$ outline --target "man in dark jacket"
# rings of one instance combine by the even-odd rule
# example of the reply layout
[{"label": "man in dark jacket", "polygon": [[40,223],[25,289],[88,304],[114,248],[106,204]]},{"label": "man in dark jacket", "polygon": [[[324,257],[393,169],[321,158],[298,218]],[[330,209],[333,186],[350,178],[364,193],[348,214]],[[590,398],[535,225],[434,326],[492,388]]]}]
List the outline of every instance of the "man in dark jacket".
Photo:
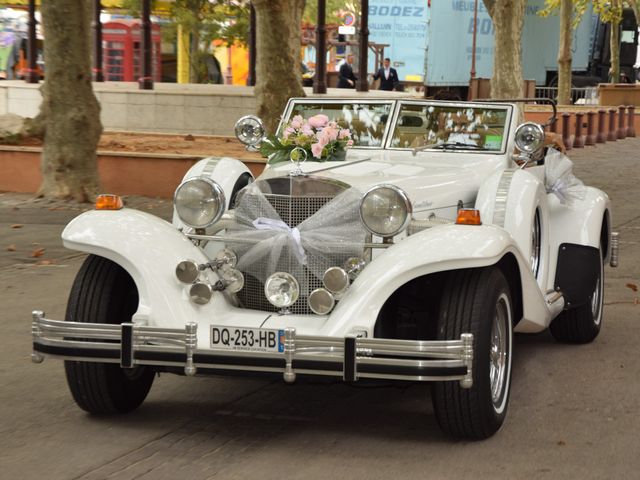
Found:
[{"label": "man in dark jacket", "polygon": [[374,80],[380,79],[379,90],[392,91],[399,83],[397,72],[395,69],[390,67],[390,58],[385,58],[383,62],[383,67],[379,68],[377,72],[373,75]]},{"label": "man in dark jacket", "polygon": [[356,77],[354,74],[352,66],[353,60],[353,54],[348,54],[344,63],[340,66],[339,73],[339,78],[337,88],[355,88]]}]

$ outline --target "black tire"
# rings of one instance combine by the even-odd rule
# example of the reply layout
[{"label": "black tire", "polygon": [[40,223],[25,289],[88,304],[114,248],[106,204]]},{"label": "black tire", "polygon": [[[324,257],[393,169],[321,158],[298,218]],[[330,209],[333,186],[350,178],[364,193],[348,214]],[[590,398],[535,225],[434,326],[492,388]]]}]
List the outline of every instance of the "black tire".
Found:
[{"label": "black tire", "polygon": [[[462,388],[459,383],[454,381],[438,382],[434,384],[432,397],[435,414],[441,429],[452,438],[473,440],[489,438],[502,426],[506,416],[510,391],[513,332],[513,304],[509,286],[502,272],[496,267],[453,271],[446,277],[438,321],[438,340],[459,340],[462,333],[470,333],[474,335],[473,384],[469,389]],[[497,343],[496,350],[491,349],[495,339]],[[496,378],[492,383],[492,372]]]},{"label": "black tire", "polygon": [[[138,294],[133,280],[125,270],[115,263],[102,257],[89,255],[76,276],[69,298],[66,315],[66,321],[117,324],[130,321],[138,305]],[[116,364],[75,361],[65,361],[65,370],[68,385],[74,399],[80,408],[92,414],[125,413],[134,410],[144,401],[153,383],[155,372],[149,367],[136,367],[132,369],[122,369]]]},{"label": "black tire", "polygon": [[601,328],[603,316],[604,294],[604,265],[602,248],[599,249],[600,259],[600,268],[597,283],[595,288],[587,303],[572,309],[561,312],[550,324],[550,332],[557,341],[565,343],[578,344],[583,344],[592,342],[598,335]]}]

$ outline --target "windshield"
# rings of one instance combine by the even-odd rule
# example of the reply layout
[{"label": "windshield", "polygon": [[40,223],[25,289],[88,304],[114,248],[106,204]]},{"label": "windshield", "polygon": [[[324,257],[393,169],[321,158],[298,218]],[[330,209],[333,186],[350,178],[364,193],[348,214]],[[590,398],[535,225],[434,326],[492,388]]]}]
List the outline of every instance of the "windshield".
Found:
[{"label": "windshield", "polygon": [[355,147],[382,147],[386,125],[389,118],[392,103],[388,102],[344,103],[323,103],[317,102],[310,103],[295,103],[288,117],[290,119],[297,115],[301,115],[305,120],[315,115],[322,114],[328,116],[330,121],[335,120],[341,128],[346,128],[350,130]]},{"label": "windshield", "polygon": [[390,144],[391,148],[407,148],[462,149],[492,151],[502,151],[505,136],[505,127],[509,110],[503,107],[471,106],[432,104],[402,104],[401,107]]}]

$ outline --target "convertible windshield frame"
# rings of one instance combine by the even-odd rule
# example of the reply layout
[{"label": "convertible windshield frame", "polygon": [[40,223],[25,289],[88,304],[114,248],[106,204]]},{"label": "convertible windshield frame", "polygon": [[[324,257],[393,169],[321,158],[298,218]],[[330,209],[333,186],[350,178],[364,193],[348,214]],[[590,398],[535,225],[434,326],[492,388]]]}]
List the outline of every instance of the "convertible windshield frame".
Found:
[{"label": "convertible windshield frame", "polygon": [[459,147],[449,149],[435,146],[439,144],[434,144],[434,148],[421,148],[419,153],[428,152],[443,152],[470,153],[496,155],[503,155],[507,152],[507,147],[513,114],[513,105],[509,104],[480,103],[472,102],[449,101],[439,100],[435,101],[415,100],[398,100],[391,123],[394,128],[389,130],[384,148],[393,151],[413,151],[413,147],[398,147],[392,146],[393,134],[402,110],[405,105],[428,106],[442,107],[449,108],[453,107],[466,108],[476,108],[506,111],[506,115],[500,150],[492,150],[474,147],[466,149]]},{"label": "convertible windshield frame", "polygon": [[389,105],[389,115],[382,135],[380,144],[375,146],[355,145],[349,148],[351,150],[359,149],[366,150],[382,150],[388,142],[388,138],[391,131],[390,128],[395,117],[395,113],[398,107],[398,101],[393,99],[368,99],[364,97],[358,98],[339,98],[293,98],[289,100],[286,107],[277,129],[278,136],[284,124],[289,120],[295,105],[305,105],[340,104],[345,105],[352,104],[383,105]]}]

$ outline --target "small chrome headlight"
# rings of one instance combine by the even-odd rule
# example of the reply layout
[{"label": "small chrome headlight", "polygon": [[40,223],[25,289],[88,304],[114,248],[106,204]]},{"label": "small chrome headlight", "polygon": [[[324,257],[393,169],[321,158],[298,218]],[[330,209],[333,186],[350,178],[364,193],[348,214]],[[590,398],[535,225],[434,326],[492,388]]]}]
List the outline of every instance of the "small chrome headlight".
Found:
[{"label": "small chrome headlight", "polygon": [[220,186],[215,182],[207,178],[193,178],[182,183],[177,189],[174,196],[174,205],[179,218],[185,224],[194,228],[204,228],[218,221],[223,214],[225,209],[226,203],[224,192]]},{"label": "small chrome headlight", "polygon": [[379,185],[366,192],[361,202],[360,209],[360,214],[362,222],[366,229],[373,234],[383,237],[391,237],[403,231],[409,224],[412,211],[412,206],[405,192],[396,186],[390,185]]},{"label": "small chrome headlight", "polygon": [[235,125],[235,134],[239,141],[245,145],[253,147],[257,147],[261,142],[265,136],[265,131],[263,123],[258,117],[252,115],[248,115],[240,118]]},{"label": "small chrome headlight", "polygon": [[294,304],[297,300],[299,296],[299,285],[296,279],[290,274],[283,272],[277,272],[273,274],[266,280],[264,288],[265,296],[270,303],[276,307],[281,308],[285,308]]},{"label": "small chrome headlight", "polygon": [[544,142],[544,136],[545,136],[543,128],[538,124],[530,122],[526,122],[518,127],[515,132],[515,143],[517,148],[524,153],[530,154],[535,152],[543,146]]}]

